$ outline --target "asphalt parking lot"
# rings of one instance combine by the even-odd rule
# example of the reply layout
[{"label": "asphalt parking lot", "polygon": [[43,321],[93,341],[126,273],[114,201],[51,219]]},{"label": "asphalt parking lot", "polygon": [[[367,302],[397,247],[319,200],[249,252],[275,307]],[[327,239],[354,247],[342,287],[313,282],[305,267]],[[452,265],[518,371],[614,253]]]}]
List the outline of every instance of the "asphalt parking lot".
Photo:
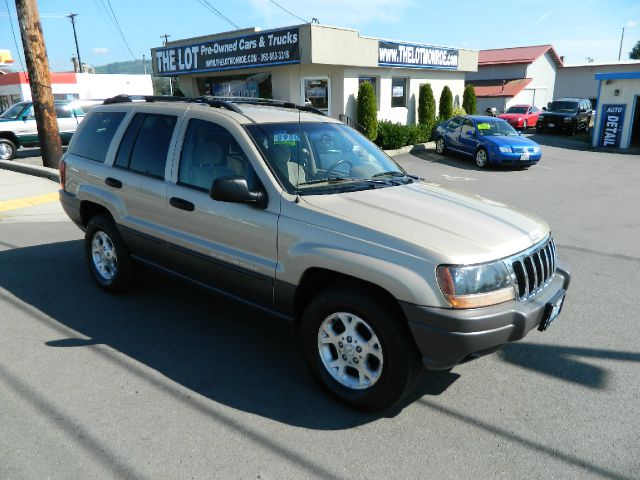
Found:
[{"label": "asphalt parking lot", "polygon": [[[399,164],[430,181],[461,189],[536,214],[549,222],[562,260],[574,274],[562,314],[545,333],[533,331],[523,341],[506,346],[502,351],[445,372],[428,374],[411,399],[395,411],[377,417],[353,412],[327,397],[304,366],[295,330],[288,324],[163,275],[147,273],[137,291],[125,296],[109,296],[94,286],[84,265],[81,232],[53,205],[33,216],[29,208],[0,214],[0,478],[241,478],[245,479],[314,478],[635,479],[640,478],[640,298],[640,187],[640,155],[591,152],[583,134],[575,137],[529,134],[544,147],[541,163],[526,170],[478,169],[470,159],[425,152],[397,157]],[[0,170],[0,186],[44,195],[57,187],[47,180],[34,181]]]}]

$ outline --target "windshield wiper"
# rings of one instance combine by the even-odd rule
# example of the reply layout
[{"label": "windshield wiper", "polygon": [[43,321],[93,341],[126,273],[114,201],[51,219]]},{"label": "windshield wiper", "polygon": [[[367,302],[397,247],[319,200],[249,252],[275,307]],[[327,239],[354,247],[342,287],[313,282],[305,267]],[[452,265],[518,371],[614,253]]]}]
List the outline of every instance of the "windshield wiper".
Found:
[{"label": "windshield wiper", "polygon": [[406,174],[402,172],[398,171],[384,171],[373,175],[371,178],[373,178],[385,176],[406,176]]},{"label": "windshield wiper", "polygon": [[299,186],[304,185],[310,185],[324,183],[338,183],[350,181],[353,181],[353,179],[346,178],[342,177],[329,177],[327,178],[309,181],[304,182],[299,184]]}]

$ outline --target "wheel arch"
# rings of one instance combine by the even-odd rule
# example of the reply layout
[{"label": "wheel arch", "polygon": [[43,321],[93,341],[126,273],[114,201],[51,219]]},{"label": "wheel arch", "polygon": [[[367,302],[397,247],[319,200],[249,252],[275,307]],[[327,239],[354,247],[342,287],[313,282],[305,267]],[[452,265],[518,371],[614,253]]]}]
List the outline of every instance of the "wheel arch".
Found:
[{"label": "wheel arch", "polygon": [[80,215],[81,221],[83,226],[86,227],[92,218],[100,214],[106,214],[113,222],[114,218],[108,209],[102,205],[88,200],[83,200],[80,205]]},{"label": "wheel arch", "polygon": [[313,267],[306,270],[302,276],[295,293],[294,306],[294,313],[295,323],[299,322],[305,307],[318,292],[325,290],[331,287],[342,288],[351,288],[370,293],[382,301],[393,310],[397,317],[405,322],[407,321],[406,317],[398,301],[389,291],[382,287],[371,282],[343,273],[328,269],[317,267]]}]

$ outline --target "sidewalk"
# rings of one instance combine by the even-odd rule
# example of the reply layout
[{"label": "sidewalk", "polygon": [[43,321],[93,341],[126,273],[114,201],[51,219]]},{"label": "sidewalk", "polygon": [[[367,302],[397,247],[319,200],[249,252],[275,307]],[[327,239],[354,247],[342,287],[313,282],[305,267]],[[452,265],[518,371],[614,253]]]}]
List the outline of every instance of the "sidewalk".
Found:
[{"label": "sidewalk", "polygon": [[[59,184],[49,179],[6,170],[0,170],[0,229],[3,223],[42,221],[67,221],[68,219],[61,206],[58,192]],[[35,166],[30,165],[33,169]]]},{"label": "sidewalk", "polygon": [[59,182],[59,173],[57,169],[54,169],[43,167],[42,159],[39,148],[25,148],[19,150],[16,158],[10,161],[0,161],[0,170],[8,170],[20,173],[48,179],[54,182]]}]

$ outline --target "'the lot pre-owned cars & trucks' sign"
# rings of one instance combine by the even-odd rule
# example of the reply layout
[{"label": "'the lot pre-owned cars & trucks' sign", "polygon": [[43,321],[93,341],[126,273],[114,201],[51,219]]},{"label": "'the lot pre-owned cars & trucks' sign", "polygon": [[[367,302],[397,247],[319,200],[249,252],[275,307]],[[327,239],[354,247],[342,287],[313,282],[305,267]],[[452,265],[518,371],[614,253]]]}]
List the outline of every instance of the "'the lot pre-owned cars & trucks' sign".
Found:
[{"label": "'the lot pre-owned cars & trucks' sign", "polygon": [[161,47],[154,50],[153,55],[154,69],[158,76],[172,76],[181,74],[244,68],[269,65],[300,63],[299,30],[295,27],[209,41],[205,41],[186,45]]}]

